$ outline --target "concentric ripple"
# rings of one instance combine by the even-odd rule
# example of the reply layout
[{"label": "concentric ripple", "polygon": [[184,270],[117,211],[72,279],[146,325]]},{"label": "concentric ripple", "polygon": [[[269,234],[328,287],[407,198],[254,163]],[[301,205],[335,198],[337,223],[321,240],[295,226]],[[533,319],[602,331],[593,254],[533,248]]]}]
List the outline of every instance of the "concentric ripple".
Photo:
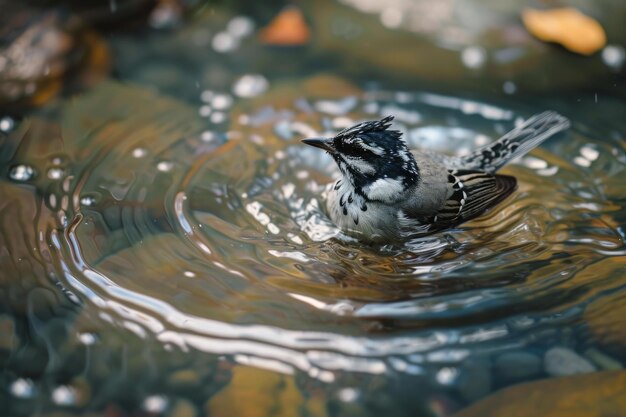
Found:
[{"label": "concentric ripple", "polygon": [[[529,115],[483,103],[435,94],[377,91],[340,99],[321,97],[294,100],[286,109],[237,103],[228,130],[207,129],[189,108],[142,90],[110,84],[92,93],[62,111],[65,157],[62,174],[38,178],[42,185],[50,209],[60,215],[57,226],[44,231],[58,280],[87,307],[112,324],[142,337],[148,335],[170,349],[204,352],[286,374],[299,373],[326,383],[356,374],[421,375],[432,385],[449,384],[446,374],[452,368],[455,381],[476,352],[488,355],[538,343],[544,346],[564,342],[563,326],[585,326],[581,315],[588,304],[623,285],[620,272],[609,260],[624,256],[623,202],[617,178],[624,175],[624,149],[610,139],[600,141],[575,127],[504,170],[519,179],[519,190],[497,208],[474,222],[399,246],[367,247],[342,235],[324,214],[324,186],[338,175],[331,158],[298,142],[303,136],[327,134],[364,119],[395,115],[394,127],[404,132],[409,144],[448,153],[462,153],[493,140]],[[104,119],[95,108],[104,106],[117,112]],[[150,99],[150,109],[136,105]]]}]

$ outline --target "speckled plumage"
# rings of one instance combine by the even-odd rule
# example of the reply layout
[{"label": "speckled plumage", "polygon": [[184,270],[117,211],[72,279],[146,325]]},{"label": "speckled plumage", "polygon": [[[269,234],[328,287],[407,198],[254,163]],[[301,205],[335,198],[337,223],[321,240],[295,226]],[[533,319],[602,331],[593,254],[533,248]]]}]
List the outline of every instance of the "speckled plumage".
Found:
[{"label": "speckled plumage", "polygon": [[453,226],[475,217],[504,200],[516,187],[515,177],[497,174],[497,170],[513,159],[525,154],[546,139],[569,126],[569,121],[555,112],[544,112],[531,118],[495,142],[484,147],[465,157],[455,157],[423,151],[409,151],[399,131],[389,129],[393,117],[388,116],[378,121],[363,122],[340,132],[331,139],[305,139],[304,143],[324,149],[333,156],[342,174],[339,180],[329,185],[327,208],[331,218],[344,232],[366,242],[389,242],[423,234],[427,234]]}]

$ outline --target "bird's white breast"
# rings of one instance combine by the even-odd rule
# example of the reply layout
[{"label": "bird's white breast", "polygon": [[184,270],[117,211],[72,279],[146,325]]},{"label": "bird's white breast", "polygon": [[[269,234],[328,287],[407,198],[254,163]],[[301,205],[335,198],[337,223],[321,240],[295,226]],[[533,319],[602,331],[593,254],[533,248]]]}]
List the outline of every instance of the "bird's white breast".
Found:
[{"label": "bird's white breast", "polygon": [[327,210],[333,222],[346,233],[365,241],[386,241],[398,238],[400,232],[398,219],[401,214],[396,207],[376,202],[367,201],[361,196],[355,193],[353,186],[348,180],[344,179],[329,185],[327,196]]},{"label": "bird's white breast", "polygon": [[401,198],[403,192],[405,191],[402,179],[386,178],[380,178],[375,181],[364,188],[363,190],[368,199],[391,203]]}]

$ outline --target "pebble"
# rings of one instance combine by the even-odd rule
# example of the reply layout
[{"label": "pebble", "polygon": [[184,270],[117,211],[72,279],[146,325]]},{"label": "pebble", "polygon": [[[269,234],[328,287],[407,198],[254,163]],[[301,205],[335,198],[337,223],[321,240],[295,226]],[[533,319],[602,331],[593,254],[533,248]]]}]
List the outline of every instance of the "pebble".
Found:
[{"label": "pebble", "polygon": [[495,372],[504,378],[517,380],[529,378],[540,373],[542,368],[542,363],[541,358],[531,353],[525,352],[508,352],[497,357],[494,363]]},{"label": "pebble", "polygon": [[474,359],[474,360],[465,362],[461,369],[460,376],[457,384],[459,392],[464,399],[471,402],[475,401],[489,394],[492,389],[492,384],[491,365],[487,359],[481,360]]},{"label": "pebble", "polygon": [[199,373],[189,369],[184,369],[174,373],[168,378],[168,382],[173,385],[180,387],[181,385],[186,387],[198,385],[201,381],[201,377]]},{"label": "pebble", "polygon": [[196,417],[198,414],[198,410],[190,401],[183,399],[180,400],[178,400],[168,413],[167,416],[178,417]]},{"label": "pebble", "polygon": [[0,314],[0,350],[5,350],[9,351],[15,348],[19,345],[19,341],[16,334],[15,329],[15,323],[13,318],[5,314]]},{"label": "pebble", "polygon": [[611,357],[597,349],[591,348],[585,351],[585,355],[595,364],[600,368],[606,370],[618,370],[623,369],[623,365],[617,360]]},{"label": "pebble", "polygon": [[552,376],[564,376],[587,373],[594,372],[596,369],[594,365],[586,359],[579,355],[575,352],[567,348],[561,347],[553,347],[547,351],[544,357],[544,368],[547,373]]}]

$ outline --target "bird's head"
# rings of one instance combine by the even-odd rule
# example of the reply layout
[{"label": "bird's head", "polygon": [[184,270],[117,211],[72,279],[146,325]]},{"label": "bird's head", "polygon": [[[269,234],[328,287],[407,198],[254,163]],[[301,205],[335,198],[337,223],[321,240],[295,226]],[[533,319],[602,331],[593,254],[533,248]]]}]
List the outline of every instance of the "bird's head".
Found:
[{"label": "bird's head", "polygon": [[372,200],[378,200],[390,202],[397,201],[401,193],[417,183],[419,179],[419,171],[414,159],[401,137],[401,133],[396,130],[388,130],[394,117],[388,116],[378,121],[367,121],[343,130],[331,138],[314,138],[304,139],[303,143],[326,150],[335,160],[344,177],[350,181],[358,193]]}]

